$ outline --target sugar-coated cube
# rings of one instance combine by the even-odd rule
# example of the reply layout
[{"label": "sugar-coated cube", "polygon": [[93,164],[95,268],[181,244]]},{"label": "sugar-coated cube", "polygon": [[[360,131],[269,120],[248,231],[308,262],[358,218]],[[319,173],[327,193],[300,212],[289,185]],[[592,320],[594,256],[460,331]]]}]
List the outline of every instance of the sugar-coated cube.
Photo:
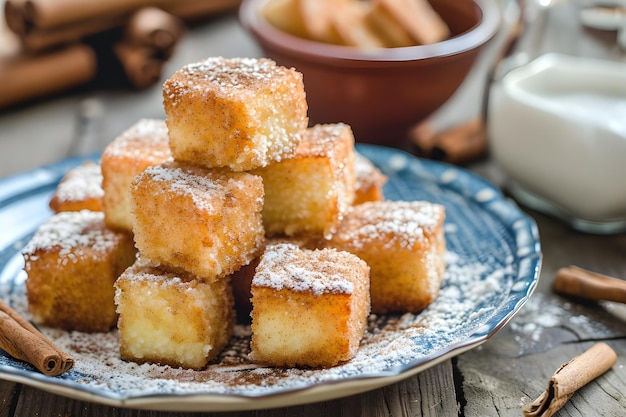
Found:
[{"label": "sugar-coated cube", "polygon": [[164,105],[170,136],[170,144],[175,159],[207,167],[226,167],[238,171],[249,170],[292,156],[304,130],[308,123],[306,97],[301,73],[278,65],[270,59],[212,57],[200,62],[185,66],[165,81],[163,88]]},{"label": "sugar-coated cube", "polygon": [[251,284],[257,266],[266,246],[282,243],[289,243],[294,244],[303,249],[315,249],[322,248],[324,244],[324,240],[316,236],[300,236],[298,237],[281,237],[267,238],[259,251],[259,255],[248,264],[244,266],[230,275],[233,291],[237,321],[239,323],[246,324],[250,324],[250,315],[252,308],[251,299]]},{"label": "sugar-coated cube", "polygon": [[119,324],[120,354],[122,359],[141,363],[147,362],[194,369],[201,369],[217,356],[229,341],[234,321],[233,299],[228,278],[218,280],[208,283],[189,275],[168,273],[139,259],[136,264],[128,268],[115,283],[116,288],[115,299],[119,316]]},{"label": "sugar-coated cube", "polygon": [[28,305],[34,321],[38,323],[69,330],[88,332],[106,332],[116,325],[117,318],[114,302],[114,282],[125,269],[134,262],[136,253],[131,236],[126,233],[110,230],[104,225],[104,213],[84,210],[76,212],[62,212],[54,215],[41,225],[23,251],[27,276],[26,285]]},{"label": "sugar-coated cube", "polygon": [[350,127],[344,123],[318,125],[308,128],[293,157],[257,170],[251,171],[263,178],[265,189],[265,202],[263,210],[263,219],[266,232],[269,236],[282,235],[316,234],[328,236],[335,231],[343,215],[354,200],[355,187],[354,137]]},{"label": "sugar-coated cube", "polygon": [[209,281],[228,275],[247,264],[256,256],[264,237],[264,232],[261,215],[263,203],[263,186],[261,178],[246,172],[235,172],[224,170],[213,170],[177,163],[149,167],[135,179],[131,188],[131,205],[135,243],[142,255],[155,263],[174,271],[183,270]]},{"label": "sugar-coated cube", "polygon": [[103,193],[102,183],[103,179],[99,164],[89,160],[67,171],[59,183],[49,203],[50,208],[56,213],[64,211],[78,211],[82,210],[103,211]]},{"label": "sugar-coated cube", "polygon": [[129,189],[134,177],[150,166],[162,163],[172,159],[169,147],[169,141],[167,129],[164,120],[154,119],[140,119],[134,124],[111,142],[105,149],[101,157],[104,195],[103,202],[107,226],[129,231],[132,231],[132,220],[130,212]]},{"label": "sugar-coated cube", "polygon": [[365,330],[370,307],[369,300],[369,268],[366,263],[354,255],[332,249],[307,250],[291,244],[269,245],[256,269],[251,288],[252,295],[251,354],[253,360],[274,366],[299,367],[330,367],[354,358]]},{"label": "sugar-coated cube", "polygon": [[373,313],[404,312],[420,312],[430,304],[438,296],[445,268],[444,254],[445,250],[445,238],[443,230],[446,209],[441,205],[425,201],[384,201],[380,202],[367,202],[353,207],[343,220],[337,232],[328,243],[329,246],[355,254],[368,263],[371,269],[371,305]]}]

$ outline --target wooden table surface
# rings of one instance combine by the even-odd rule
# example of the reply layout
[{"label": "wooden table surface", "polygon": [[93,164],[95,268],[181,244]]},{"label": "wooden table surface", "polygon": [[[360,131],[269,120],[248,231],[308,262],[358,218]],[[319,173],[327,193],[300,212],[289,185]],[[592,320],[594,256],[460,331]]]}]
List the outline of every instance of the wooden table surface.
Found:
[{"label": "wooden table surface", "polygon": [[[578,233],[552,218],[524,209],[537,222],[544,258],[538,288],[520,312],[492,338],[480,346],[401,382],[363,394],[325,402],[277,409],[242,412],[203,414],[226,416],[297,416],[301,415],[384,416],[463,416],[467,417],[520,416],[522,404],[535,398],[544,390],[551,375],[562,364],[600,341],[605,341],[618,353],[617,363],[610,371],[578,391],[556,416],[626,416],[626,317],[602,304],[579,302],[559,296],[551,291],[551,284],[558,268],[572,264],[617,277],[626,278],[626,234],[600,236]],[[60,160],[70,155],[101,150],[111,140],[141,117],[163,118],[160,85],[141,92],[91,90],[57,96],[0,113],[0,178]],[[0,416],[185,416],[183,412],[162,412],[116,408],[64,398],[18,383],[0,381]],[[261,52],[253,41],[241,28],[234,12],[210,20],[191,29],[167,66],[164,78],[184,64],[209,56],[260,56]],[[548,12],[548,29],[540,46],[544,51],[558,49],[564,52],[597,54],[599,44],[610,57],[621,59],[610,44],[611,36],[595,34],[590,42],[571,17],[571,9],[558,6]],[[434,124],[441,127],[469,119],[479,113],[484,75],[498,49],[497,38],[484,53],[472,75],[451,102],[435,115]],[[504,187],[502,176],[490,159],[470,164],[469,169]],[[565,36],[565,31],[572,31],[577,36]]]}]

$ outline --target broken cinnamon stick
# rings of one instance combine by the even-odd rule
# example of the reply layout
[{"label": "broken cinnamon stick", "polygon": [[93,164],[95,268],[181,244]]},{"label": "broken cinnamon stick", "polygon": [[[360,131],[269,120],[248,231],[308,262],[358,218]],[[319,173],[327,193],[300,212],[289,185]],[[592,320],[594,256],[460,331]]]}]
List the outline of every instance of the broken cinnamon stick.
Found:
[{"label": "broken cinnamon stick", "polygon": [[435,145],[432,151],[432,158],[455,164],[459,164],[471,161],[479,158],[485,155],[487,148],[487,140],[483,121],[480,117],[440,133],[435,140]]},{"label": "broken cinnamon stick", "polygon": [[411,140],[417,147],[421,154],[429,158],[455,164],[460,164],[469,162],[480,158],[486,155],[487,151],[487,140],[483,118],[476,118],[459,125],[440,132],[434,132],[427,121],[420,124],[411,131]]},{"label": "broken cinnamon stick", "polygon": [[598,301],[602,300],[626,303],[626,281],[616,278],[594,272],[575,266],[568,266],[558,270],[553,285],[553,290],[558,293],[591,300]]},{"label": "broken cinnamon stick", "polygon": [[16,359],[28,362],[34,366],[43,373],[49,376],[56,376],[68,371],[73,367],[74,361],[70,356],[55,345],[31,324],[11,308],[4,302],[0,299],[0,347],[10,355]]},{"label": "broken cinnamon stick", "polygon": [[585,352],[559,367],[551,378],[545,391],[534,401],[529,405],[523,408],[524,417],[549,417],[553,415],[572,397],[577,390],[606,372],[614,365],[617,359],[616,353],[606,343],[597,343]]}]

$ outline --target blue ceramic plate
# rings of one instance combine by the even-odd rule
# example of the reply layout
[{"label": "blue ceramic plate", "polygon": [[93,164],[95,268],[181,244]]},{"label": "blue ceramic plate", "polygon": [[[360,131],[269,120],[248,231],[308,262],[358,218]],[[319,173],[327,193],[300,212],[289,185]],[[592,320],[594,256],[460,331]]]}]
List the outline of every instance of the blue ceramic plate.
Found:
[{"label": "blue ceramic plate", "polygon": [[[496,188],[485,181],[458,167],[419,159],[398,150],[362,144],[357,148],[390,178],[384,189],[387,200],[427,200],[445,205],[447,215],[444,227],[447,243],[447,268],[440,294],[435,302],[420,315],[408,314],[371,317],[369,328],[357,356],[347,364],[323,370],[270,369],[256,366],[245,359],[249,338],[249,327],[237,326],[232,342],[216,363],[201,371],[184,370],[155,365],[137,365],[119,360],[116,332],[93,335],[42,328],[46,334],[75,358],[77,364],[70,372],[55,378],[45,376],[0,352],[0,377],[30,385],[65,396],[116,406],[185,411],[221,411],[259,409],[333,399],[381,387],[407,378],[484,342],[506,324],[530,296],[537,283],[541,261],[540,245],[536,225]],[[54,165],[0,180],[0,296],[17,310],[27,315],[24,287],[25,276],[21,251],[40,223],[49,217],[48,200],[65,170],[80,163],[82,159],[70,159]]]}]

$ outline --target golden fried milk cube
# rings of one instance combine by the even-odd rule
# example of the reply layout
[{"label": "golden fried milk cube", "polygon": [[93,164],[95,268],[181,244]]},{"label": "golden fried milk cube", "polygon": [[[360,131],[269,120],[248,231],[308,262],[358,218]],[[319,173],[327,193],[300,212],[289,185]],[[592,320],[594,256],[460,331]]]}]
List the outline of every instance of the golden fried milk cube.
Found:
[{"label": "golden fried milk cube", "polygon": [[108,226],[128,231],[132,231],[132,220],[130,211],[129,188],[134,177],[150,166],[156,165],[172,159],[169,144],[168,132],[164,120],[154,119],[140,119],[134,124],[111,142],[105,149],[101,157],[104,195],[103,202],[105,217]]},{"label": "golden fried milk cube", "polygon": [[122,359],[139,363],[147,362],[186,368],[199,369],[205,366],[220,353],[229,341],[234,323],[233,299],[228,278],[213,281],[208,283],[187,274],[176,274],[164,271],[139,259],[136,264],[125,270],[116,282],[115,301],[119,315],[118,330],[119,328],[120,354]]},{"label": "golden fried milk cube", "polygon": [[251,354],[254,361],[275,366],[300,367],[330,367],[354,358],[365,330],[370,309],[369,296],[369,268],[365,262],[350,254],[332,249],[308,250],[299,248],[291,243],[268,246],[256,270],[251,289],[252,295]]},{"label": "golden fried milk cube", "polygon": [[103,211],[103,193],[102,182],[103,180],[100,165],[92,161],[88,160],[81,164],[67,171],[59,183],[49,203],[50,208],[56,213],[64,211],[78,211],[82,210]]},{"label": "golden fried milk cube", "polygon": [[355,205],[370,201],[380,201],[384,200],[383,186],[389,178],[381,172],[371,161],[359,153],[356,153],[355,158],[355,174],[356,178],[355,185],[355,197],[353,203]]},{"label": "golden fried milk cube", "polygon": [[263,240],[264,233],[261,215],[263,200],[263,186],[261,178],[246,172],[235,172],[224,170],[213,170],[177,163],[149,167],[135,179],[131,188],[131,209],[133,216],[133,229],[136,246],[144,257],[174,271],[183,270],[209,281],[228,275],[250,262],[254,257]]},{"label": "golden fried milk cube", "polygon": [[165,81],[163,88],[164,105],[170,136],[170,145],[175,159],[207,167],[227,167],[236,171],[250,170],[292,156],[304,130],[308,126],[307,106],[302,74],[295,70],[276,65],[274,61],[267,59],[213,57],[200,62],[185,66]]},{"label": "golden fried milk cube", "polygon": [[114,282],[125,269],[134,262],[136,253],[131,236],[126,233],[110,230],[104,225],[104,213],[84,210],[76,212],[62,212],[54,215],[41,225],[23,251],[27,276],[26,286],[29,309],[35,322],[67,330],[74,330],[86,332],[106,332],[116,325],[117,318],[114,302]]},{"label": "golden fried milk cube", "polygon": [[352,253],[367,262],[371,269],[371,297],[372,313],[400,312],[420,312],[435,300],[439,292],[445,268],[444,256],[445,248],[445,238],[443,230],[445,211],[443,206],[425,201],[384,201],[382,202],[367,202],[353,207],[343,220],[337,232],[328,243],[329,246]]},{"label": "golden fried milk cube", "polygon": [[293,157],[257,170],[251,171],[263,178],[265,190],[265,203],[263,209],[263,219],[266,232],[270,236],[283,234],[288,236],[314,233],[327,236],[334,233],[343,215],[354,200],[355,186],[354,137],[350,126],[342,123],[318,125],[308,128]]}]

